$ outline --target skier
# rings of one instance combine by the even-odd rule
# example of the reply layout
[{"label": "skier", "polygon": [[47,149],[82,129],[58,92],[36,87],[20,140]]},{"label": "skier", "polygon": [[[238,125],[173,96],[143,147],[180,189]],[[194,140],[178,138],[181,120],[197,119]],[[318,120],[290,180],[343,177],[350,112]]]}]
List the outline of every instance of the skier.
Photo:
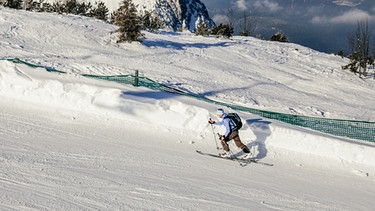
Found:
[{"label": "skier", "polygon": [[224,151],[224,153],[220,153],[221,158],[222,157],[226,157],[231,158],[235,155],[230,151],[229,147],[228,142],[233,139],[237,147],[241,148],[244,153],[246,153],[245,157],[244,158],[248,157],[250,152],[249,148],[241,142],[239,135],[239,131],[234,128],[235,126],[233,122],[230,118],[226,117],[228,116],[224,111],[223,109],[218,109],[216,112],[218,118],[223,119],[219,122],[213,121],[211,118],[209,121],[210,124],[223,125],[225,126],[226,132],[220,138]]}]

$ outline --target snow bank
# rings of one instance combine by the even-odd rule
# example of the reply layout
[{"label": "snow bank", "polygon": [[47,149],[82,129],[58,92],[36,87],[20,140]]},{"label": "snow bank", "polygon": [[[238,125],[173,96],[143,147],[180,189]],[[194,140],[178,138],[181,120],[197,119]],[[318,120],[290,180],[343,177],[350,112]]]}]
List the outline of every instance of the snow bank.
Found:
[{"label": "snow bank", "polygon": [[[358,164],[366,166],[367,174],[375,174],[375,166],[374,159],[375,161],[374,145],[371,143],[362,142],[335,137],[306,129],[297,130],[284,125],[275,127],[271,127],[271,134],[269,137],[269,145],[277,148],[300,153],[301,157],[296,159],[297,164],[301,160],[308,160],[312,161],[319,166],[326,166],[326,162],[333,160],[340,164],[336,166],[338,167],[341,165],[346,167],[351,166],[355,168]],[[311,156],[317,157],[319,159],[311,159]]]},{"label": "snow bank", "polygon": [[51,107],[92,113],[98,115],[111,115],[121,119],[126,119],[129,121],[133,121],[187,130],[202,130],[206,127],[209,114],[207,110],[194,106],[181,103],[178,95],[151,90],[144,88],[136,88],[111,82],[85,78],[79,75],[50,73],[41,68],[33,68],[5,61],[0,61],[0,93],[2,96],[30,103]]}]

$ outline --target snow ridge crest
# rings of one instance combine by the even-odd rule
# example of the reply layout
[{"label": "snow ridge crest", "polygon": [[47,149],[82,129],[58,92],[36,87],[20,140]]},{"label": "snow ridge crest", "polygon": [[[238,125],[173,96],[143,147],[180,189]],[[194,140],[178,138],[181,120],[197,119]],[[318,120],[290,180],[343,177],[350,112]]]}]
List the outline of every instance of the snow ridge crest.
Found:
[{"label": "snow ridge crest", "polygon": [[199,0],[154,0],[152,3],[148,0],[135,0],[134,2],[138,7],[138,11],[146,10],[150,10],[155,11],[158,16],[163,20],[168,28],[175,31],[178,30],[182,30],[195,31],[196,27],[205,22],[208,22],[210,27],[216,25],[209,15],[206,6]]}]

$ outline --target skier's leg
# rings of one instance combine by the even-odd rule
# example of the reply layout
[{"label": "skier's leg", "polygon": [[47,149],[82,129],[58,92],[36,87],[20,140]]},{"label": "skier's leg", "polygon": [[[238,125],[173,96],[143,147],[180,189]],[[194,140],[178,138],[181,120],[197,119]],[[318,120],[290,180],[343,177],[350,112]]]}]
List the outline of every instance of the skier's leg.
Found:
[{"label": "skier's leg", "polygon": [[226,153],[227,152],[230,150],[229,147],[228,143],[224,140],[221,140],[221,145],[222,143],[223,149]]},{"label": "skier's leg", "polygon": [[241,148],[242,149],[244,153],[250,153],[250,151],[248,147],[244,144],[242,143],[240,138],[239,135],[238,131],[234,131],[230,136],[230,138],[232,138],[237,147]]}]

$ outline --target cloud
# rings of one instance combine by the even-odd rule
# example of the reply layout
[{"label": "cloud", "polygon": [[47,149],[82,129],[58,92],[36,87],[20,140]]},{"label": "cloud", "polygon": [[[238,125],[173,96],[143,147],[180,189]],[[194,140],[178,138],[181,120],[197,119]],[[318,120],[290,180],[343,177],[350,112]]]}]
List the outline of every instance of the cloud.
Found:
[{"label": "cloud", "polygon": [[316,16],[312,18],[311,22],[314,24],[350,24],[357,23],[358,20],[367,20],[370,22],[375,21],[375,16],[370,15],[368,12],[358,9],[353,9],[342,14],[334,17],[320,16]]},{"label": "cloud", "polygon": [[227,16],[225,15],[214,15],[212,19],[213,19],[213,21],[217,24],[224,23],[228,23],[228,21],[229,21]]},{"label": "cloud", "polygon": [[338,5],[345,6],[347,6],[352,7],[361,4],[357,2],[357,3],[347,0],[336,0],[332,2]]},{"label": "cloud", "polygon": [[254,6],[259,9],[271,11],[269,12],[275,12],[282,9],[283,8],[279,6],[279,4],[269,0],[258,0],[254,2]]},{"label": "cloud", "polygon": [[236,2],[236,6],[239,10],[243,11],[248,9],[247,5],[246,4],[246,0],[237,0]]}]

